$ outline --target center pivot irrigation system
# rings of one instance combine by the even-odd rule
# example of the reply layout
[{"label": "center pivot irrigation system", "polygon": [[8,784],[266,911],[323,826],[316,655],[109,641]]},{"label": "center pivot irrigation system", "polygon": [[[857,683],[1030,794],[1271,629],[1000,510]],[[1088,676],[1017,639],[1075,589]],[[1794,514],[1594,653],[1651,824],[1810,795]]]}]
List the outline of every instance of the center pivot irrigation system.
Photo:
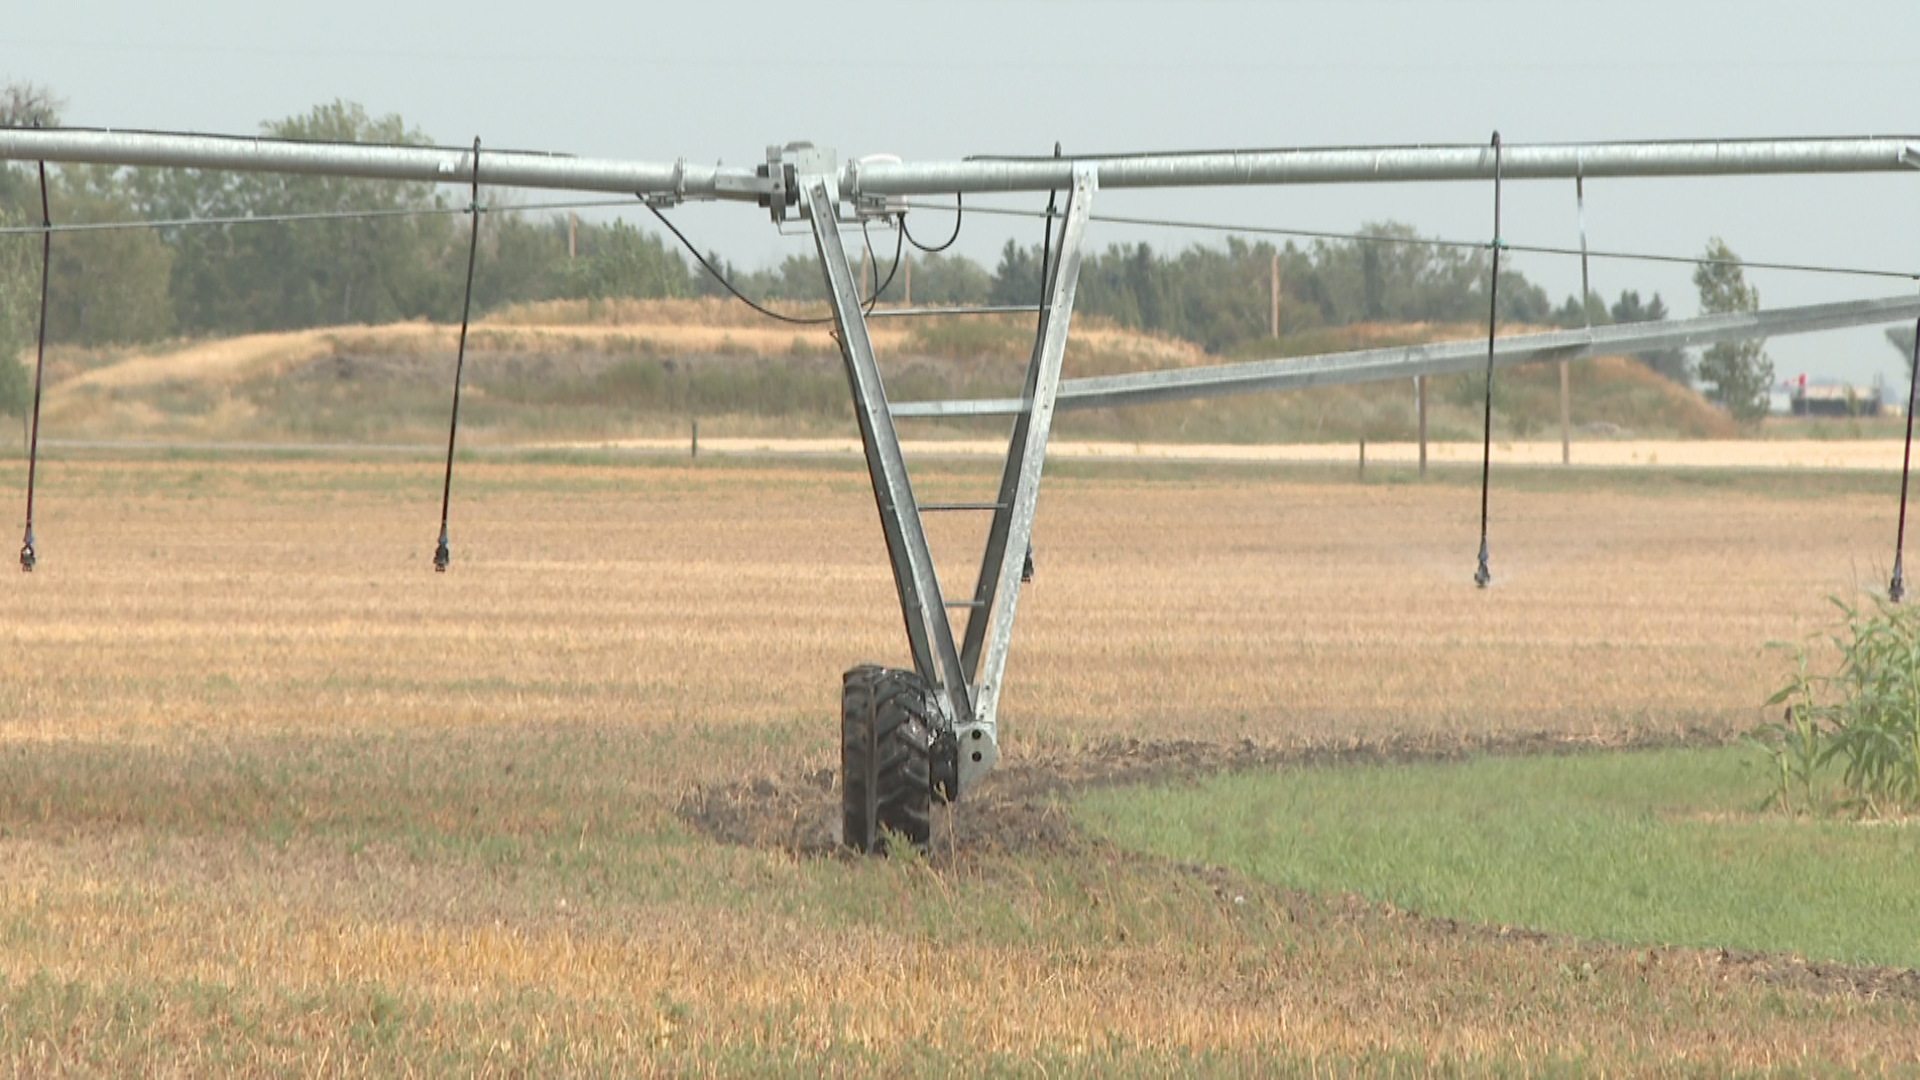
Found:
[{"label": "center pivot irrigation system", "polygon": [[[0,160],[258,171],[469,185],[477,233],[479,185],[632,195],[657,211],[692,199],[753,202],[776,222],[808,221],[820,259],[911,653],[911,671],[863,665],[846,672],[841,693],[844,841],[871,852],[889,831],[924,846],[933,799],[954,800],[973,789],[997,761],[997,712],[1022,580],[1031,575],[1030,538],[1052,419],[1060,409],[1096,408],[1486,370],[1490,407],[1493,369],[1514,364],[1683,347],[1920,318],[1920,296],[1904,296],[1594,329],[1497,337],[1494,296],[1487,341],[1417,346],[1063,381],[1061,371],[1088,222],[1100,189],[1399,182],[1490,182],[1494,199],[1493,275],[1499,275],[1499,187],[1504,181],[1909,171],[1920,166],[1920,137],[1888,137],[1526,145],[1418,146],[974,159],[918,163],[871,159],[842,163],[835,152],[800,142],[768,149],[763,165],[736,167],[631,162],[512,151],[302,142],[256,138],[66,129],[0,129]],[[1041,298],[1035,338],[1019,398],[889,404],[868,332],[869,316],[967,314],[957,309],[871,311],[843,249],[840,226],[903,218],[915,196],[1066,192],[1056,238],[1051,202]],[[1012,416],[1012,433],[998,492],[990,503],[921,504],[914,495],[894,423],[896,416]],[[991,513],[984,556],[969,600],[948,600],[935,573],[921,515],[939,510]],[[1481,545],[1475,579],[1483,587],[1491,577],[1486,540],[1486,462],[1483,457]],[[23,567],[31,569],[31,485]],[[446,568],[445,504],[436,568]],[[948,611],[967,613],[957,633]],[[1897,540],[1893,593],[1901,586]]]}]

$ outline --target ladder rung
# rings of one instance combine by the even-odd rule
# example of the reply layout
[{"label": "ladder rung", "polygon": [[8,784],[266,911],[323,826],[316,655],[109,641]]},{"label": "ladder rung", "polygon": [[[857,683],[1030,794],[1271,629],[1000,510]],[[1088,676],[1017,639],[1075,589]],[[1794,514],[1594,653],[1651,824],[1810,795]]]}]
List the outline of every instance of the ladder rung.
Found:
[{"label": "ladder rung", "polygon": [[1002,509],[1007,505],[994,502],[982,503],[937,503],[923,504],[918,508],[924,512],[965,511],[993,511]]},{"label": "ladder rung", "polygon": [[945,308],[941,307],[923,308],[879,308],[867,313],[866,318],[929,317],[968,315],[1028,314],[1036,313],[1041,309],[1036,305],[991,305],[982,306]]},{"label": "ladder rung", "polygon": [[969,600],[965,601],[957,600],[950,600],[945,602],[945,606],[949,608],[980,608],[986,606],[986,602],[979,600]]}]

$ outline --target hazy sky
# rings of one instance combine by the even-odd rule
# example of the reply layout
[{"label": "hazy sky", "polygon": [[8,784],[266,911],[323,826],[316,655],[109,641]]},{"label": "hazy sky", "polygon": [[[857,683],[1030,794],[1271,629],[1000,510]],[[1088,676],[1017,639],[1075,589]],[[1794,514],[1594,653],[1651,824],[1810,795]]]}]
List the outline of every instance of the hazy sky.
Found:
[{"label": "hazy sky", "polygon": [[[1656,138],[1920,133],[1911,0],[1767,2],[1756,0],[1344,0],[921,2],[679,3],[566,0],[421,4],[346,0],[292,6],[236,0],[63,0],[15,13],[0,44],[0,78],[42,83],[64,100],[70,124],[241,132],[339,97],[401,116],[439,141],[639,159],[756,162],[767,144],[806,138],[849,157],[878,152],[944,160],[976,153],[1046,153],[1058,139],[1069,152],[1412,142],[1481,143],[1497,128],[1508,143]],[[1911,176],[1589,182],[1586,224],[1593,247],[1692,255],[1720,234],[1744,257],[1920,271],[1920,170]],[[1392,217],[1431,235],[1483,240],[1491,233],[1489,184],[1104,193],[1099,211],[1338,231]],[[1875,329],[1779,340],[1769,346],[1780,373],[1904,382],[1902,361]],[[751,266],[811,247],[803,236],[780,237],[758,209],[729,203],[675,212],[696,241]],[[1572,183],[1510,183],[1503,233],[1511,243],[1578,243]],[[1767,306],[1900,293],[1912,283],[1750,271]],[[1679,314],[1697,309],[1687,268],[1596,261],[1593,287],[1611,299],[1624,287],[1659,292]],[[1037,227],[984,216],[969,218],[959,249],[991,266],[1008,235],[1037,241]],[[1517,265],[1558,300],[1578,290],[1578,261],[1531,255]],[[1091,233],[1095,244],[1139,240],[1176,248],[1210,237],[1103,225]],[[949,218],[928,212],[916,232],[943,237]],[[1038,208],[1045,196],[999,200]]]}]

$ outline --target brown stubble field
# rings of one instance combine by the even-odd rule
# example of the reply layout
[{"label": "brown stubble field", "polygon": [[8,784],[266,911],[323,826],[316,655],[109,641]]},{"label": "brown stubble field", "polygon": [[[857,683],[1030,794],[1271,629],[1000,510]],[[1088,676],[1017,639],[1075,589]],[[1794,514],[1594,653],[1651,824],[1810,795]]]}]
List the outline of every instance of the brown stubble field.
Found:
[{"label": "brown stubble field", "polygon": [[[1071,828],[1054,776],[1102,783],[1142,758],[1207,763],[1371,748],[1442,753],[1489,742],[1594,745],[1729,737],[1751,725],[1787,662],[1762,646],[1825,626],[1829,596],[1882,578],[1893,508],[1879,481],[1751,477],[1691,481],[1518,473],[1494,493],[1493,589],[1472,590],[1478,492],[1461,478],[1359,485],[1323,472],[1075,466],[1048,478],[1004,706],[1006,768],[927,859],[857,860],[822,853],[817,835],[832,813],[838,673],[856,661],[901,661],[900,624],[865,478],[853,461],[462,463],[455,479],[452,573],[431,573],[439,475],[432,461],[69,460],[44,465],[38,519],[42,569],[0,589],[0,1064],[15,1074],[264,1075],[1026,1071],[1109,1073],[1433,1070],[1676,1073],[1776,1066],[1912,1067],[1913,1000],[1833,979],[1782,979],[1783,965],[1688,951],[1638,950],[1436,923],[1354,900],[1305,897],[1115,851]],[[926,497],[981,498],[995,478],[982,464],[931,462],[920,471]],[[977,524],[943,517],[935,541],[950,583],[971,583]],[[760,845],[726,842],[704,812],[717,802],[794,820],[759,824]],[[979,827],[1004,812],[1023,828]]]}]

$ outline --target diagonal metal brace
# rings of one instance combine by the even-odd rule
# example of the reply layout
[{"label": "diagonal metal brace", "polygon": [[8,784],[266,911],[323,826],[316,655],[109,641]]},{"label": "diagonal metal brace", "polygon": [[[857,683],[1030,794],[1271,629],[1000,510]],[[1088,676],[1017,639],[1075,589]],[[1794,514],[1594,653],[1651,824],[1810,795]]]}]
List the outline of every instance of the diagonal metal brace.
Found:
[{"label": "diagonal metal brace", "polygon": [[855,410],[916,671],[932,690],[946,731],[973,723],[973,711],[966,673],[961,665],[922,524],[864,318],[862,301],[838,233],[833,190],[827,177],[801,177],[806,208],[827,282],[839,341],[855,404]]},{"label": "diagonal metal brace", "polygon": [[1084,235],[1098,181],[1094,167],[1083,165],[1074,170],[1059,253],[1044,292],[1038,332],[1010,442],[1010,447],[964,639],[962,661],[969,676],[975,677],[975,714],[970,724],[959,725],[959,789],[963,793],[992,767],[997,757],[997,706],[1032,528],[1080,268]]}]

